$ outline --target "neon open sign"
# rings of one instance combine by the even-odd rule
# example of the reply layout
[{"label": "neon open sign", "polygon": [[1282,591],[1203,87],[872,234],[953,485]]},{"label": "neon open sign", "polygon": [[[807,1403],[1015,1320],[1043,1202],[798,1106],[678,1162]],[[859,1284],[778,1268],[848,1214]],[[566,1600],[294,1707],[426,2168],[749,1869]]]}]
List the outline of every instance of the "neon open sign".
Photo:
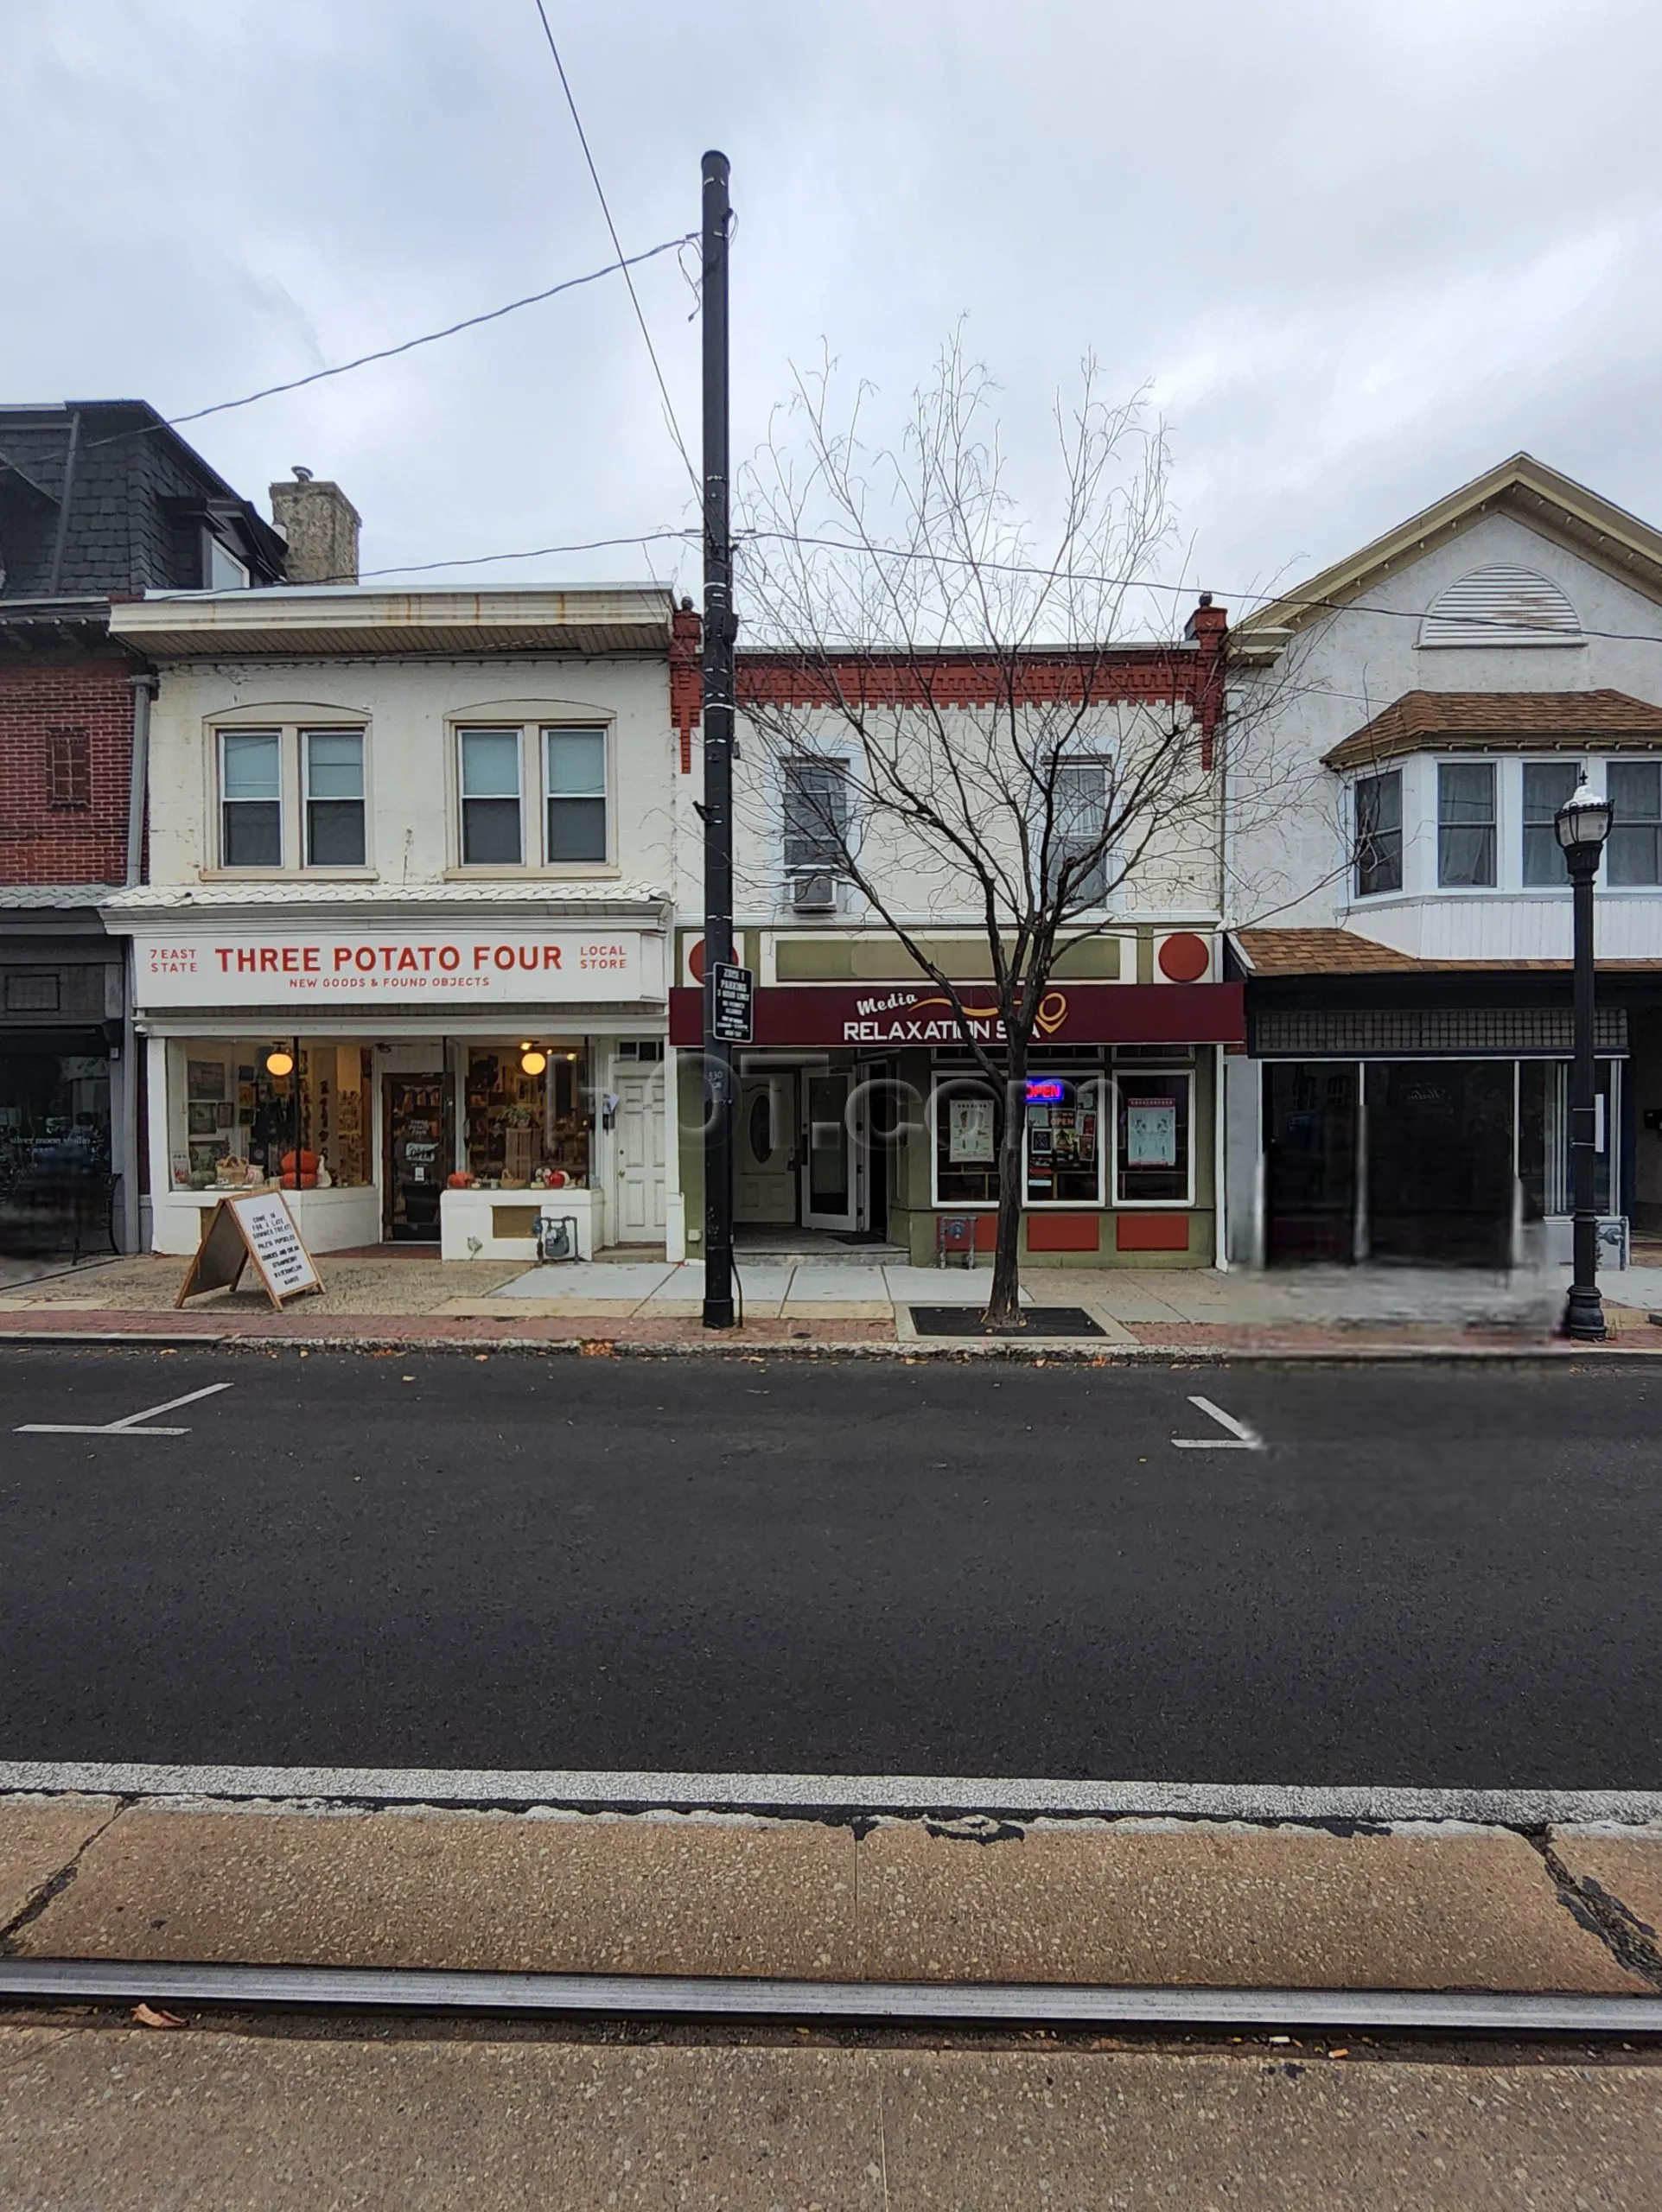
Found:
[{"label": "neon open sign", "polygon": [[1029,1106],[1041,1104],[1059,1104],[1064,1102],[1066,1088],[1064,1082],[1057,1078],[1028,1078],[1025,1084],[1025,1102]]}]

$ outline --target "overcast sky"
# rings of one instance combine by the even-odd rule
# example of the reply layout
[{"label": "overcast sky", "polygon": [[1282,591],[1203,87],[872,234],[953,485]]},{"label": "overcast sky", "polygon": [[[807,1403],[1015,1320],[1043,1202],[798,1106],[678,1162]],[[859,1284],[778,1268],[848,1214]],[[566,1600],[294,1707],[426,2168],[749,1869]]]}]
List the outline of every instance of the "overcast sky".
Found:
[{"label": "overcast sky", "polygon": [[[1168,423],[1188,575],[1225,596],[1324,565],[1521,446],[1652,520],[1662,521],[1655,384],[1662,353],[1662,171],[1657,111],[1662,11],[1650,0],[1194,0],[1177,8],[1078,0],[832,0],[546,3],[627,251],[697,228],[702,149],[720,145],[734,162],[735,454],[754,448],[792,372],[827,346],[895,418],[957,316],[1002,384],[1005,435],[1035,499],[1048,409],[1089,349],[1117,391],[1147,384]],[[531,0],[0,0],[0,202],[7,217],[0,396],[11,402],[137,396],[172,416],[388,344],[608,261],[608,235]],[[266,485],[297,461],[342,482],[365,517],[365,569],[507,551],[684,524],[691,496],[622,285],[616,277],[437,346],[187,429],[207,458],[264,509]],[[637,280],[684,430],[697,456],[697,351],[688,282],[668,255]],[[641,575],[645,557],[625,550],[481,570],[484,577]]]}]

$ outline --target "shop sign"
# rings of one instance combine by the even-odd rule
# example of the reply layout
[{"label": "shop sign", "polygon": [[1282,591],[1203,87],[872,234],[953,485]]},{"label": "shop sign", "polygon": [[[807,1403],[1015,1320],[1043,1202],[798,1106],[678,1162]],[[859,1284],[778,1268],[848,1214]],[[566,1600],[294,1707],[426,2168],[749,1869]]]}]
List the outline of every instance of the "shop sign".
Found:
[{"label": "shop sign", "polygon": [[753,973],[745,967],[727,963],[713,963],[710,971],[710,1035],[717,1043],[746,1044],[753,1039]]},{"label": "shop sign", "polygon": [[[959,994],[965,1022],[944,991],[926,986],[792,985],[759,988],[754,994],[753,1042],[759,1046],[831,1046],[867,1050],[959,1045],[969,1039],[995,1047],[1004,1042],[1004,1027],[984,986],[965,986]],[[1244,989],[1233,983],[1163,984],[1073,983],[1054,986],[1041,998],[1035,1032],[1040,1044],[1241,1044],[1245,1041]],[[703,1042],[704,994],[695,989],[674,989],[670,993],[672,1043],[695,1048]]]},{"label": "shop sign", "polygon": [[203,1230],[199,1247],[175,1304],[181,1307],[189,1298],[220,1287],[234,1289],[250,1259],[274,1307],[281,1308],[287,1299],[323,1288],[315,1265],[299,1233],[283,1192],[279,1190],[223,1198],[218,1201]]},{"label": "shop sign", "polygon": [[393,999],[434,1006],[533,1001],[639,1001],[661,991],[662,941],[628,930],[494,930],[487,926],[470,929],[234,931],[194,929],[133,933],[138,1002],[142,1007],[324,1006]]}]

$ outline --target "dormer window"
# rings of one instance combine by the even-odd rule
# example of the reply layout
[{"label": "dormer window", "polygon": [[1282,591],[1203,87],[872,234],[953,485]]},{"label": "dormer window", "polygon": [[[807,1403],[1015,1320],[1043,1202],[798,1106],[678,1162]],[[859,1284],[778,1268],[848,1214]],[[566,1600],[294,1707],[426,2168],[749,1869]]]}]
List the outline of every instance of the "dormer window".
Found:
[{"label": "dormer window", "polygon": [[204,588],[212,591],[245,589],[250,586],[250,571],[211,528],[205,528],[202,534]]}]

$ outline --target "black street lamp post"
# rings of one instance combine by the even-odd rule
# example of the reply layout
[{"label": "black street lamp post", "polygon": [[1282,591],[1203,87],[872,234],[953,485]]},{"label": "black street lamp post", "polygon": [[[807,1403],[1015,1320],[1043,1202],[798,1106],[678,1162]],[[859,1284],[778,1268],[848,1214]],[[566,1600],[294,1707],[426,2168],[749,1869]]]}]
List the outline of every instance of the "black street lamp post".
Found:
[{"label": "black street lamp post", "polygon": [[1598,1236],[1595,1180],[1598,1145],[1595,1053],[1595,882],[1612,820],[1609,804],[1583,784],[1556,814],[1555,829],[1572,882],[1574,965],[1573,985],[1573,1053],[1570,1122],[1571,1195],[1573,1213],[1573,1268],[1565,1318],[1566,1334],[1579,1341],[1603,1341],[1608,1333],[1596,1277]]}]

